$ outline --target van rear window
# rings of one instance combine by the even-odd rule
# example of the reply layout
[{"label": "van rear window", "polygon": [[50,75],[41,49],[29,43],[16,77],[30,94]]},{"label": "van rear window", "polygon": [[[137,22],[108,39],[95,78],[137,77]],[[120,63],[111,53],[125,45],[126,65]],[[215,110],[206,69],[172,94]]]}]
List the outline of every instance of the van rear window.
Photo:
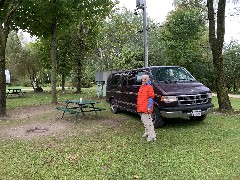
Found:
[{"label": "van rear window", "polygon": [[109,84],[111,89],[116,89],[119,81],[120,79],[120,75],[114,75],[111,77],[110,84]]}]

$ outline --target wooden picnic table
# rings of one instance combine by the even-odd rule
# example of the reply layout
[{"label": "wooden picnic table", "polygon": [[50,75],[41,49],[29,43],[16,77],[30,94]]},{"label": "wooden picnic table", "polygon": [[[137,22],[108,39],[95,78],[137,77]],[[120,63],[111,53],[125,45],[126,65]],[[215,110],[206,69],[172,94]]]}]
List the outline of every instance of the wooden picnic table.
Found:
[{"label": "wooden picnic table", "polygon": [[7,94],[6,92],[6,97],[8,97],[8,95],[18,95],[20,98],[20,96],[24,96],[24,93],[27,93],[25,92],[23,92],[22,89],[18,88],[9,88]]},{"label": "wooden picnic table", "polygon": [[66,100],[66,107],[56,107],[57,110],[59,110],[63,111],[62,117],[62,119],[65,113],[65,112],[69,112],[71,114],[75,114],[76,118],[79,114],[83,114],[85,117],[85,113],[90,112],[95,112],[96,116],[97,114],[97,112],[100,111],[107,110],[104,108],[96,107],[95,105],[99,103],[99,102],[91,100],[81,100],[83,101],[77,100]]}]

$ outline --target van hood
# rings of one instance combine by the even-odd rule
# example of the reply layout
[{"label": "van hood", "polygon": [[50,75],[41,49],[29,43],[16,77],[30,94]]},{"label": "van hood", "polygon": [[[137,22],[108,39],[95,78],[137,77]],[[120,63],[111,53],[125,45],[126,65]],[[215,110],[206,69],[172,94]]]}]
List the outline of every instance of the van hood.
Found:
[{"label": "van hood", "polygon": [[210,92],[210,89],[205,86],[201,83],[197,82],[184,83],[180,83],[176,82],[177,83],[156,83],[157,86],[168,94],[172,94],[176,95],[181,94],[194,94]]}]

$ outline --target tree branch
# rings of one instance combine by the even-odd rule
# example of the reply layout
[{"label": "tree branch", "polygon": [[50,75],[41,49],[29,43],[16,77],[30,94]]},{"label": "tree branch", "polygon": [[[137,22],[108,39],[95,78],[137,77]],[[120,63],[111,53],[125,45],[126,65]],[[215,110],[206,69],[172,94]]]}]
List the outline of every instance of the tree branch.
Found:
[{"label": "tree branch", "polygon": [[13,0],[8,4],[10,4],[6,15],[4,21],[4,26],[9,26],[11,17],[15,10],[19,7],[22,2],[22,0],[17,1],[19,0]]},{"label": "tree branch", "polygon": [[0,0],[0,9],[2,9],[5,2],[5,0]]}]

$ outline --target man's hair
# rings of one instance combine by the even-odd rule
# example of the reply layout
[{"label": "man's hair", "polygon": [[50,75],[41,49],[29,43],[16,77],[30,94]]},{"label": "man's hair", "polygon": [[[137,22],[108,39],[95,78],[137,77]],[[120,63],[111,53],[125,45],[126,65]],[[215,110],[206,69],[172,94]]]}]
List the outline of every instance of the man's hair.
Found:
[{"label": "man's hair", "polygon": [[145,74],[141,76],[143,77],[141,78],[145,78],[148,82],[150,78],[149,79],[149,75]]}]

